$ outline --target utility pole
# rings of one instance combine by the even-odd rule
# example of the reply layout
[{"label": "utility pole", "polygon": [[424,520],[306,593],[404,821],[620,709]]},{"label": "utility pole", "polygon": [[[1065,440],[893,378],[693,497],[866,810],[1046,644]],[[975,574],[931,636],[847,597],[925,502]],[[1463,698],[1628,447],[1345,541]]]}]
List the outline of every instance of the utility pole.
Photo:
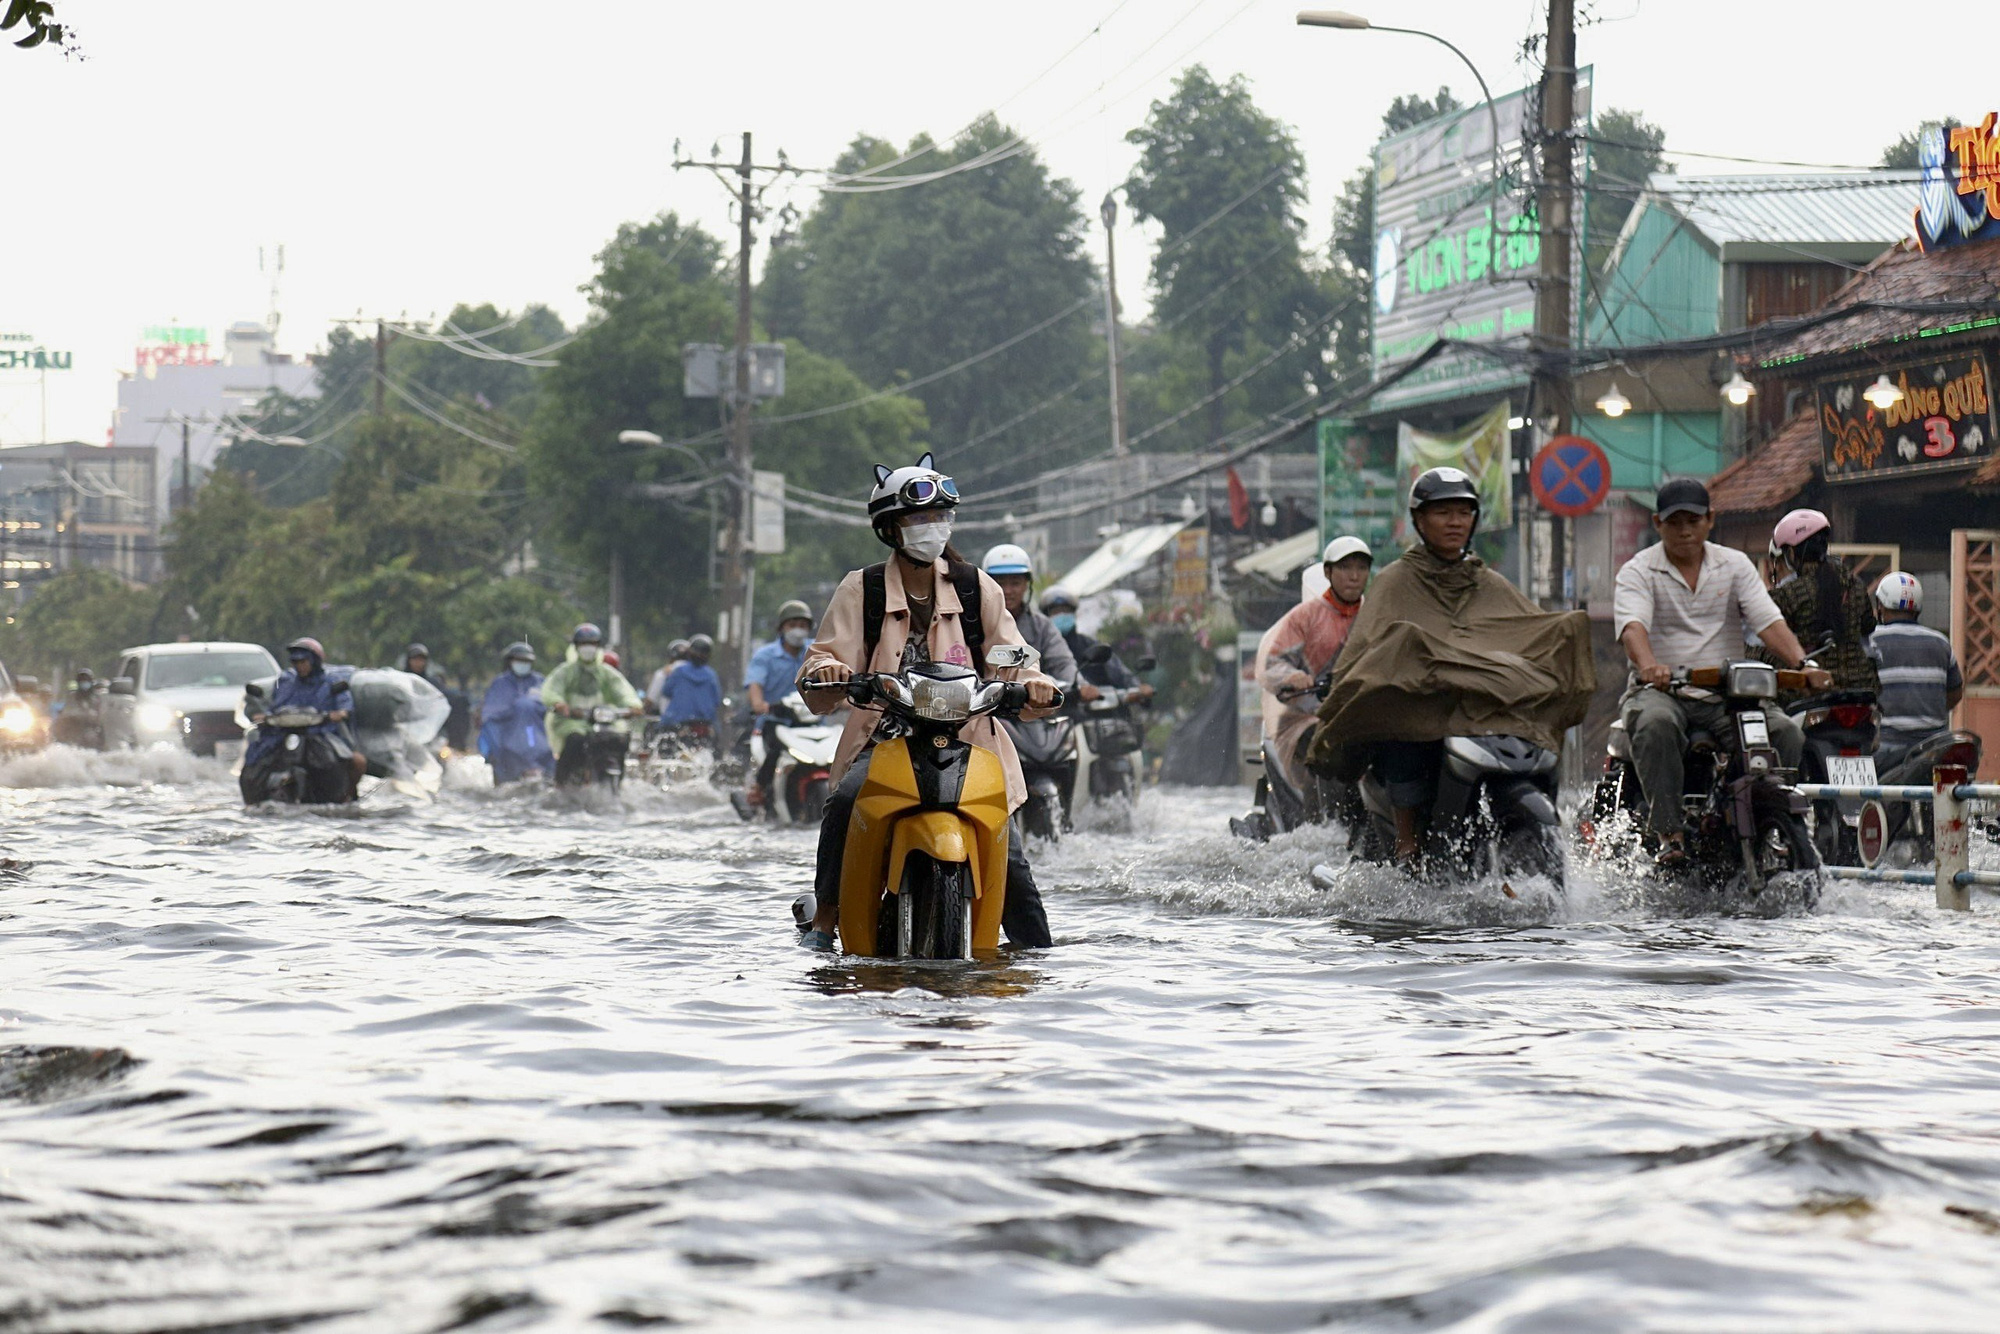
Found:
[{"label": "utility pole", "polygon": [[181,479],[176,510],[186,510],[191,499],[190,424],[187,418],[183,416],[180,423],[181,431]]},{"label": "utility pole", "polygon": [[[1575,77],[1576,73],[1573,0],[1550,0],[1544,71],[1541,87],[1541,179],[1537,193],[1539,236],[1539,279],[1536,296],[1535,345],[1538,355],[1533,394],[1535,424],[1548,423],[1548,436],[1564,434],[1571,428],[1572,392],[1569,364],[1573,294],[1571,274],[1574,225],[1572,169]],[[1564,531],[1551,523],[1552,600],[1565,602],[1564,575],[1569,557]]]},{"label": "utility pole", "polygon": [[385,415],[386,357],[386,334],[384,321],[377,319],[374,344],[374,371],[373,404],[374,415],[378,417]]},{"label": "utility pole", "polygon": [[1101,204],[1100,214],[1106,230],[1107,257],[1106,311],[1112,444],[1113,457],[1126,457],[1125,407],[1119,322],[1119,306],[1116,290],[1115,233],[1117,206],[1113,193],[1107,192]]},{"label": "utility pole", "polygon": [[752,134],[747,131],[742,134],[741,159],[731,167],[717,157],[707,163],[680,157],[677,142],[674,168],[705,166],[721,178],[736,177],[731,187],[738,216],[737,310],[732,386],[726,397],[728,412],[728,471],[738,491],[735,518],[723,527],[724,565],[721,595],[720,646],[725,652],[717,656],[746,672],[749,660],[754,590],[752,535],[754,509],[751,370],[752,304],[751,260],[754,243],[753,224],[761,215],[758,203],[763,190],[755,185],[756,174],[798,173],[780,151],[775,167],[755,164],[752,154]]},{"label": "utility pole", "polygon": [[169,488],[169,514],[176,513],[187,508],[192,502],[193,494],[191,464],[191,428],[192,424],[215,425],[215,421],[205,414],[199,417],[190,417],[184,413],[171,413],[167,416],[145,419],[150,424],[179,424],[181,439],[179,482]]}]

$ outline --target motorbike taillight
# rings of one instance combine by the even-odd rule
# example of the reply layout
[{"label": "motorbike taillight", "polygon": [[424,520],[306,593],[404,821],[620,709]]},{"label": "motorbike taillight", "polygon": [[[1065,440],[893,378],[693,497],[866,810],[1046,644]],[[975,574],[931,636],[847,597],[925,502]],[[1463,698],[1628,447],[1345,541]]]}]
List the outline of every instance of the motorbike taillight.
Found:
[{"label": "motorbike taillight", "polygon": [[1836,726],[1847,729],[1856,729],[1866,726],[1871,720],[1872,707],[1864,704],[1843,704],[1832,706],[1829,711],[1831,719]]},{"label": "motorbike taillight", "polygon": [[1952,744],[1944,751],[1937,762],[1940,766],[1961,767],[1970,771],[1978,764],[1980,757],[1979,747],[1970,741],[1960,741]]}]

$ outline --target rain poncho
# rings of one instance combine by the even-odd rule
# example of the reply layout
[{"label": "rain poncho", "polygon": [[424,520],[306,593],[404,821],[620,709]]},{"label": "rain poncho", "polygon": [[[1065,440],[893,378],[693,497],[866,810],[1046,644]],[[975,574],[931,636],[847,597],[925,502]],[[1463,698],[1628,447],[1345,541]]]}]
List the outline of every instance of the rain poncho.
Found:
[{"label": "rain poncho", "polygon": [[410,779],[436,762],[427,745],[438,735],[450,711],[450,704],[442,692],[429,681],[402,669],[356,669],[349,678],[356,746],[368,758],[368,774],[381,778]]},{"label": "rain poncho", "polygon": [[545,728],[541,690],[545,679],[538,673],[517,676],[510,669],[497,675],[487,689],[481,708],[482,724],[478,739],[478,750],[491,766],[496,783],[514,782],[535,769],[546,775],[553,773],[554,762]]},{"label": "rain poncho", "polygon": [[[600,661],[587,664],[578,659],[573,644],[563,664],[550,674],[542,687],[542,701],[549,710],[545,720],[552,748],[559,755],[569,738],[589,732],[590,726],[586,718],[574,716],[565,718],[553,711],[555,705],[564,704],[581,714],[598,705],[610,705],[625,709],[636,709],[640,702],[636,691],[619,670]],[[621,721],[618,730],[625,730],[627,725]]]},{"label": "rain poncho", "polygon": [[1387,740],[1425,742],[1466,735],[1513,735],[1551,750],[1559,749],[1564,730],[1582,721],[1596,684],[1587,614],[1543,612],[1474,555],[1447,563],[1419,544],[1379,573],[1341,651],[1311,750],[1311,762],[1351,781],[1359,775],[1368,743]]}]

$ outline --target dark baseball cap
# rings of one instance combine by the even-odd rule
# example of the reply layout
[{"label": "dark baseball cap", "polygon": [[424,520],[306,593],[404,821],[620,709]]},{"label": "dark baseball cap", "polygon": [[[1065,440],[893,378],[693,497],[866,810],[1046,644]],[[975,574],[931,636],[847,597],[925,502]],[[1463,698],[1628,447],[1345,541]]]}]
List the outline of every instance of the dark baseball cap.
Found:
[{"label": "dark baseball cap", "polygon": [[1711,503],[1708,491],[1700,481],[1689,478],[1679,478],[1666,481],[1658,490],[1656,500],[1656,515],[1662,519],[1681,511],[1704,515],[1709,514]]}]

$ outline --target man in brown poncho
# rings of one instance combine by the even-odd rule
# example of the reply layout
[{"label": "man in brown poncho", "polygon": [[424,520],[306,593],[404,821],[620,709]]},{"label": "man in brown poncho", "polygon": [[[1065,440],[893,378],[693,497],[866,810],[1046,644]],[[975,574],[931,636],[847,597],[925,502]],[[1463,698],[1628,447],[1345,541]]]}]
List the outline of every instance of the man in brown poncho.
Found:
[{"label": "man in brown poncho", "polygon": [[1387,788],[1395,819],[1397,861],[1408,862],[1417,856],[1421,813],[1433,797],[1444,738],[1455,736],[1505,735],[1522,737],[1545,749],[1559,750],[1564,731],[1582,721],[1596,683],[1586,614],[1543,612],[1468,549],[1480,512],[1473,480],[1455,468],[1435,468],[1421,476],[1411,491],[1411,520],[1420,542],[1379,574],[1344,646],[1319,717],[1309,762],[1351,782],[1372,766]]}]

